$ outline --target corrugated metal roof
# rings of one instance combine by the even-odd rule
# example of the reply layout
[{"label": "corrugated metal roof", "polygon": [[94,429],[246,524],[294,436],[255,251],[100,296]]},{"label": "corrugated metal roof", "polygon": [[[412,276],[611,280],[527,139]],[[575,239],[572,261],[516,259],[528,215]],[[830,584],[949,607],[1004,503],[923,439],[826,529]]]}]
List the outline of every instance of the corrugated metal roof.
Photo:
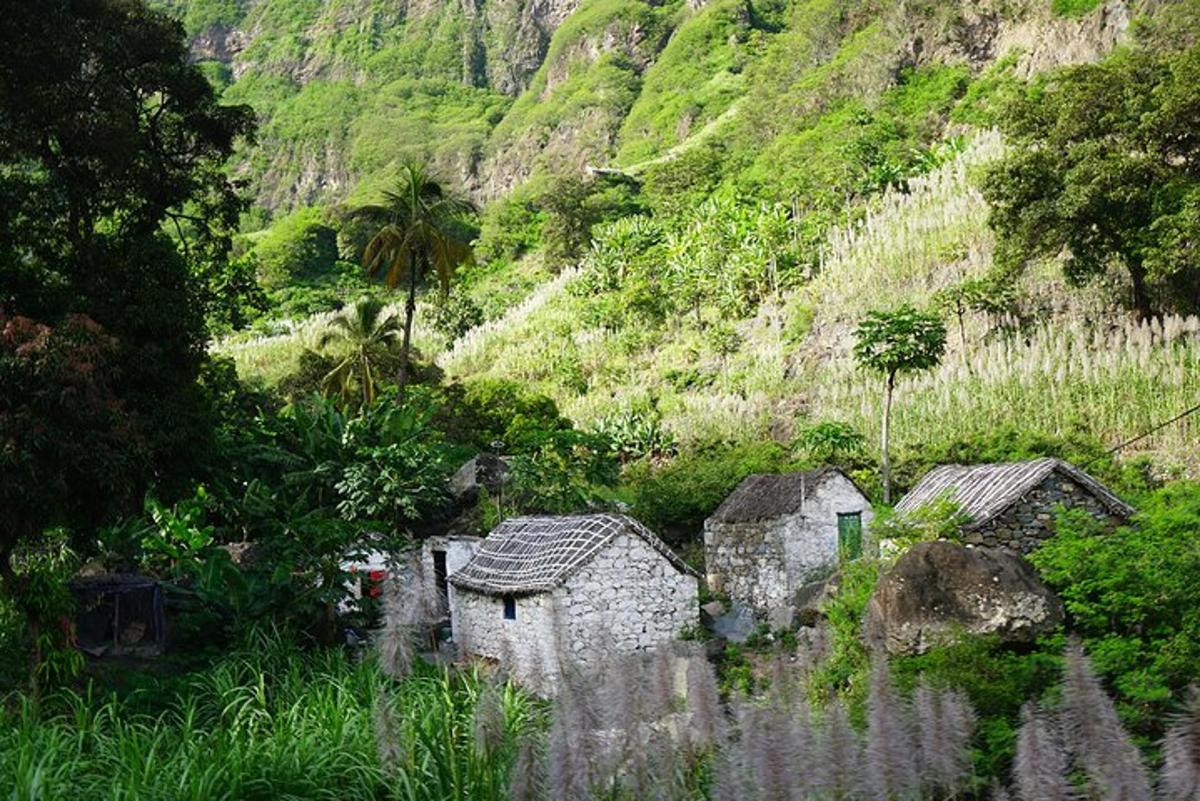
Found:
[{"label": "corrugated metal roof", "polygon": [[721,523],[738,523],[762,521],[799,513],[808,497],[831,477],[840,476],[850,481],[840,469],[833,467],[824,467],[819,469],[785,474],[758,474],[747,476],[710,517],[710,521]]},{"label": "corrugated metal roof", "polygon": [[562,585],[571,575],[590,561],[621,532],[640,537],[671,562],[678,571],[696,575],[662,541],[640,522],[629,516],[616,514],[589,514],[591,515],[519,517],[504,521],[489,534],[471,560],[448,579],[456,587],[494,595],[526,595],[550,591]]},{"label": "corrugated metal roof", "polygon": [[938,499],[945,498],[957,504],[971,521],[963,527],[968,529],[981,526],[1016,502],[1053,472],[1058,471],[1087,490],[1115,515],[1128,516],[1135,510],[1119,498],[1093,477],[1074,465],[1060,459],[1047,457],[1028,461],[965,466],[961,465],[942,465],[930,471],[896,506],[897,513],[904,514]]}]

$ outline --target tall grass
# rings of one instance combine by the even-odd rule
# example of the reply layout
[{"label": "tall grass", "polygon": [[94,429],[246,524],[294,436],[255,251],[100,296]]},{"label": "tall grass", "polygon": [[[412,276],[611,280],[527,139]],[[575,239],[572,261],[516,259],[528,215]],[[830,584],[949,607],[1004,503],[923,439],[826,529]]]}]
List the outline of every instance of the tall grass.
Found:
[{"label": "tall grass", "polygon": [[[504,753],[478,755],[470,719],[488,685],[473,673],[454,674],[426,666],[399,683],[385,678],[372,661],[355,662],[338,652],[299,655],[277,641],[265,641],[258,650],[228,657],[203,672],[180,679],[162,679],[123,698],[65,691],[43,701],[41,710],[21,698],[0,714],[0,797],[14,801],[73,800],[204,801],[274,799],[401,799],[419,801],[502,797],[509,757]],[[377,750],[372,708],[384,702],[392,705],[407,748],[403,759],[385,770]],[[525,726],[530,710],[524,694],[505,688],[502,701],[506,719]]]},{"label": "tall grass", "polygon": [[[763,693],[720,697],[712,667],[701,654],[667,649],[614,662],[602,676],[568,681],[548,709],[511,685],[471,668],[451,670],[420,664],[404,679],[387,678],[371,660],[357,662],[338,652],[300,656],[278,641],[264,641],[260,649],[226,658],[201,674],[166,680],[121,698],[66,692],[46,699],[42,708],[17,698],[0,717],[0,785],[6,799],[132,800],[397,799],[404,801],[643,801],[770,801],[982,798],[984,788],[972,769],[975,715],[961,691],[919,682],[911,696],[899,692],[884,661],[872,664],[863,726],[854,726],[841,697],[833,696],[812,708],[814,676],[806,666],[777,661],[769,666]],[[1168,801],[1193,799],[1200,784],[1200,706],[1193,702],[1169,729],[1157,778],[1123,729],[1083,650],[1074,644],[1067,649],[1061,688],[1025,706],[1011,781],[1017,798],[1117,798],[1149,801],[1152,785]]]}]

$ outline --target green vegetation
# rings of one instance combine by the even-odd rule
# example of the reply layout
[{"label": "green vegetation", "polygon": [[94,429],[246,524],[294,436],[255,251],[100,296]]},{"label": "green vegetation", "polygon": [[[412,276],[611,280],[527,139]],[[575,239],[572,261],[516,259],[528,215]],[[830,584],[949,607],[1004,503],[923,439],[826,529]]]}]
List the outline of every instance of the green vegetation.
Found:
[{"label": "green vegetation", "polygon": [[[150,798],[167,800],[213,798],[396,799],[426,801],[449,798],[500,798],[512,756],[506,753],[478,754],[471,716],[488,681],[469,674],[452,674],[426,667],[397,683],[382,676],[373,660],[355,663],[349,656],[330,651],[301,657],[282,639],[260,636],[242,650],[186,674],[169,678],[141,676],[119,696],[66,692],[48,698],[40,711],[27,702],[0,713],[0,783],[18,798]],[[513,739],[537,722],[536,707],[522,694],[508,689],[501,699],[499,736]],[[395,736],[408,746],[392,765],[380,765],[373,711],[379,704],[391,704]]]},{"label": "green vegetation", "polygon": [[[599,781],[610,798],[753,796],[730,779],[742,768],[774,793],[856,798],[846,773],[861,764],[873,797],[980,797],[991,780],[1046,798],[1025,770],[1033,741],[1064,755],[1046,716],[1091,710],[1107,738],[1072,747],[1059,772],[1092,798],[1118,764],[1136,790],[1149,780],[1135,743],[1163,764],[1163,795],[1186,767],[1188,727],[1164,731],[1197,676],[1200,489],[1175,477],[1195,474],[1195,417],[1156,429],[1200,397],[1200,324],[1196,297],[1198,5],[1148,4],[1125,47],[1086,67],[1055,62],[1075,51],[1015,51],[992,29],[1042,25],[1047,7],[999,7],[986,24],[955,4],[831,0],[672,2],[586,0],[561,20],[553,8],[495,4],[162,1],[183,29],[133,2],[58,0],[0,16],[0,221],[0,781],[17,798],[572,798]],[[883,667],[860,639],[862,613],[886,561],[870,557],[845,567],[812,628],[756,631],[744,647],[724,648],[719,683],[702,656],[689,655],[686,700],[666,685],[671,666],[633,675],[634,703],[576,695],[548,710],[499,677],[431,668],[412,653],[422,599],[347,597],[348,562],[376,550],[404,556],[433,532],[483,533],[508,515],[627,509],[701,568],[702,523],[746,475],[838,464],[883,506],[936,463],[998,461],[1052,454],[1083,464],[1143,510],[1109,535],[1068,514],[1033,561],[1067,604],[1066,628],[1020,648],[973,638]],[[67,581],[84,567],[152,574],[166,590],[173,638],[163,661],[117,672],[73,647]],[[508,483],[471,501],[452,497],[449,476],[481,450],[506,456]],[[949,505],[877,527],[901,543],[956,536],[961,517]],[[956,743],[937,764],[881,752],[932,725]],[[663,712],[710,712],[696,739],[663,738]],[[639,734],[618,744],[624,764],[590,740],[595,724]],[[792,787],[771,761],[829,766],[795,775]],[[1055,13],[1085,15],[1095,3],[1053,3]],[[378,659],[358,648],[369,630],[384,644]],[[801,740],[837,758],[796,757]]]},{"label": "green vegetation", "polygon": [[885,377],[885,393],[882,425],[881,466],[882,495],[884,504],[889,504],[891,484],[889,447],[890,420],[896,380],[899,375],[928,370],[939,365],[945,348],[946,328],[937,314],[919,312],[909,305],[894,311],[869,313],[856,329],[854,353],[856,361],[864,368],[873,371]]},{"label": "green vegetation", "polygon": [[1052,0],[1051,6],[1055,14],[1068,17],[1078,17],[1086,15],[1101,5],[1101,0]]}]

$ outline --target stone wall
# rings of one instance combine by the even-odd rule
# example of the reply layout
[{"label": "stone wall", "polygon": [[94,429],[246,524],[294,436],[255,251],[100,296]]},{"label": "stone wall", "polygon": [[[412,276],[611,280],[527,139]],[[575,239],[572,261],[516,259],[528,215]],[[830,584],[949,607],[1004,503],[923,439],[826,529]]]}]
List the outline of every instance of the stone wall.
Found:
[{"label": "stone wall", "polygon": [[1113,517],[1105,506],[1083,487],[1056,471],[1051,474],[1003,513],[979,528],[964,532],[965,544],[1002,548],[1021,554],[1029,553],[1054,534],[1055,509],[1059,506],[1082,509],[1113,528],[1122,522],[1120,518]]},{"label": "stone wall", "polygon": [[783,543],[785,539],[804,537],[804,520],[799,514],[766,521],[738,523],[706,522],[704,536],[707,580],[710,591],[723,594],[764,613],[787,597],[789,585]]},{"label": "stone wall", "polygon": [[[481,546],[482,538],[465,536],[437,536],[425,540],[422,546],[422,561],[424,574],[430,582],[434,580],[435,574],[434,551],[443,551],[446,555],[446,572],[447,578],[466,565]],[[447,611],[453,610],[456,588],[447,583]]]},{"label": "stone wall", "polygon": [[698,627],[698,581],[694,576],[680,572],[664,557],[640,537],[623,532],[555,593],[560,617],[564,625],[563,647],[565,663],[585,674],[602,667],[614,655],[650,650],[662,643],[677,639],[687,627]]},{"label": "stone wall", "polygon": [[537,691],[553,693],[561,669],[587,674],[599,669],[616,655],[652,649],[657,645],[677,639],[686,627],[698,625],[697,578],[677,571],[672,564],[637,535],[621,534],[561,587],[550,593],[515,598],[516,620],[503,619],[503,598],[458,589],[454,598],[455,639],[464,653],[495,659],[507,666],[518,680]]},{"label": "stone wall", "polygon": [[735,523],[706,522],[704,534],[707,578],[711,589],[749,606],[764,616],[773,608],[789,602],[795,591],[806,584],[826,577],[836,569],[838,562],[838,513],[861,512],[865,547],[870,524],[874,515],[868,501],[849,480],[834,473],[809,494],[800,513],[762,521]]},{"label": "stone wall", "polygon": [[527,686],[536,691],[551,691],[558,668],[556,633],[558,628],[553,594],[545,593],[515,598],[516,615],[514,620],[505,619],[503,598],[457,588],[452,605],[453,635],[461,653],[496,660]]}]

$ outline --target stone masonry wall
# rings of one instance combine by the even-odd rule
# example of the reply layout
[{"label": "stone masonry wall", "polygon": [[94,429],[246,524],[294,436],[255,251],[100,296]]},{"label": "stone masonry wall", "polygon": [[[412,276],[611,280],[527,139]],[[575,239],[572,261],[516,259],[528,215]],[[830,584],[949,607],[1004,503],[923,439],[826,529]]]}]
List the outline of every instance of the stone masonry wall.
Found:
[{"label": "stone masonry wall", "polygon": [[639,536],[620,533],[606,548],[554,593],[564,630],[561,644],[565,664],[584,674],[596,671],[616,655],[649,650],[678,638],[686,628],[698,626],[698,581],[694,576],[679,572],[671,563]]},{"label": "stone masonry wall", "polygon": [[838,561],[838,513],[861,512],[865,540],[873,514],[869,502],[850,481],[837,474],[811,492],[801,513],[763,521],[736,523],[706,522],[704,531],[706,568],[709,588],[747,605],[764,615],[773,608],[789,602],[794,592],[807,583],[825,578],[836,569]]},{"label": "stone masonry wall", "polygon": [[558,669],[555,614],[553,596],[546,593],[515,598],[516,616],[513,621],[503,618],[503,598],[458,588],[453,597],[452,616],[455,641],[462,653],[496,660],[506,667],[514,677],[534,691],[547,691],[552,688]]},{"label": "stone masonry wall", "polygon": [[463,653],[495,659],[506,665],[516,679],[537,692],[554,693],[561,668],[587,674],[601,667],[614,656],[648,649],[678,638],[686,627],[698,625],[698,590],[696,577],[678,572],[671,563],[636,535],[621,534],[561,587],[550,593],[515,598],[516,620],[504,620],[502,598],[459,589],[453,599],[454,636]]},{"label": "stone masonry wall", "polygon": [[741,523],[727,523],[707,522],[704,530],[706,571],[709,590],[726,595],[763,613],[787,598],[789,584],[784,556],[783,541],[788,529],[792,530],[791,536],[802,536],[800,515],[794,515],[787,518]]},{"label": "stone masonry wall", "polygon": [[1054,534],[1054,511],[1056,507],[1081,508],[1113,528],[1123,521],[1110,515],[1108,509],[1089,492],[1067,477],[1054,471],[1041,483],[1029,492],[1006,511],[978,529],[965,532],[964,540],[967,544],[1001,548],[1021,554],[1029,553]]}]

